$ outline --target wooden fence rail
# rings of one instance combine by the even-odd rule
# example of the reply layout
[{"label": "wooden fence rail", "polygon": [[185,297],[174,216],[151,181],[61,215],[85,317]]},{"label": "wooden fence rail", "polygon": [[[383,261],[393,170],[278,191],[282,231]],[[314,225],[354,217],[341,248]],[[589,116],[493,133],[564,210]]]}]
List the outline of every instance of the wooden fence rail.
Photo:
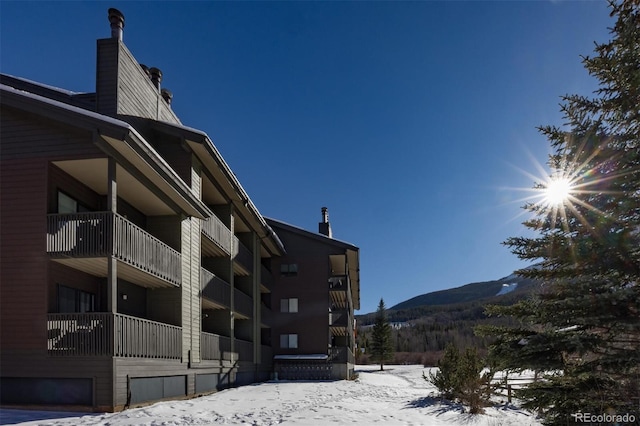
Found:
[{"label": "wooden fence rail", "polygon": [[230,308],[231,304],[231,285],[204,268],[201,268],[201,286],[202,296],[212,300],[220,304],[226,308]]},{"label": "wooden fence rail", "polygon": [[222,222],[217,216],[213,215],[202,222],[202,232],[228,254],[231,254],[231,231]]},{"label": "wooden fence rail", "polygon": [[116,213],[108,212],[89,212],[72,214],[51,214],[47,216],[47,252],[53,257],[99,257],[114,256],[121,261],[178,286],[181,285],[181,254],[141,228]]},{"label": "wooden fence rail", "polygon": [[71,313],[67,314],[47,314],[47,327],[48,335],[47,346],[48,354],[54,356],[100,356],[133,357],[171,359],[180,359],[182,355],[182,328],[166,324],[121,314],[101,313]]}]

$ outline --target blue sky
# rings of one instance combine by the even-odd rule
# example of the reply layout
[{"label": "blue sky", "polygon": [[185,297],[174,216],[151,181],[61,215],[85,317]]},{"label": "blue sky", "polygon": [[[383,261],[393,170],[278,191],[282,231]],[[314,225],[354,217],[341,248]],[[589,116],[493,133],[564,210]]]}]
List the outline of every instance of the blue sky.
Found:
[{"label": "blue sky", "polygon": [[505,276],[525,265],[500,244],[509,236],[523,235],[521,200],[535,181],[523,171],[539,175],[535,163],[544,163],[550,148],[535,126],[562,123],[558,105],[563,93],[591,94],[597,85],[581,65],[580,55],[591,55],[595,41],[606,42],[612,22],[605,1],[343,2],[0,2],[0,71],[78,92],[95,91],[95,39],[110,37],[107,9],[114,6],[125,14],[124,42],[141,63],[160,68],[164,74],[162,86],[174,92],[173,108],[184,124],[204,131],[210,136],[262,214],[317,232],[321,206],[327,206],[335,237],[361,247],[361,314],[374,311],[381,296],[389,306],[427,292]]}]

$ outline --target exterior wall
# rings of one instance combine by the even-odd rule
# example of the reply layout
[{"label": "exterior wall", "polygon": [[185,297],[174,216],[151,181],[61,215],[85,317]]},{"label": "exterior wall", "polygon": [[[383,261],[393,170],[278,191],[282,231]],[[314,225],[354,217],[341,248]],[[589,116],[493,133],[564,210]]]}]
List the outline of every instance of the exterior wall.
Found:
[{"label": "exterior wall", "polygon": [[[273,260],[272,266],[274,281],[272,296],[272,306],[274,321],[272,332],[272,343],[275,355],[302,354],[327,354],[330,342],[329,338],[328,311],[330,304],[328,289],[329,267],[329,255],[334,253],[335,249],[330,246],[294,234],[281,229],[275,229],[287,249],[287,256]],[[280,348],[280,338],[281,334],[298,334],[298,349],[286,349]],[[281,299],[298,298],[298,313],[281,313]],[[280,267],[282,263],[287,264],[295,263],[299,266],[297,276],[285,276],[280,273]]]},{"label": "exterior wall", "polygon": [[180,124],[179,120],[161,96],[159,89],[154,86],[133,56],[122,42],[112,38],[97,40],[98,57],[97,62],[97,80],[96,91],[98,112],[114,117],[118,114],[123,115],[129,115],[160,120],[176,124]]},{"label": "exterior wall", "polygon": [[45,401],[50,397],[43,393],[43,383],[58,392],[62,398],[74,392],[57,378],[83,378],[91,380],[94,399],[109,400],[111,377],[110,363],[103,358],[80,359],[76,358],[56,359],[47,355],[47,313],[56,311],[55,283],[62,275],[71,285],[97,289],[97,281],[87,282],[80,273],[64,275],[67,271],[60,265],[52,265],[46,253],[46,214],[57,207],[50,204],[51,189],[56,187],[47,183],[52,179],[73,193],[77,188],[81,192],[72,194],[82,196],[89,202],[97,201],[94,194],[88,194],[68,183],[48,161],[53,159],[98,157],[102,155],[93,144],[90,134],[74,133],[65,128],[51,125],[46,120],[19,113],[3,106],[0,130],[0,191],[2,198],[0,205],[0,256],[2,263],[0,275],[0,337],[1,345],[0,369],[3,379],[11,376],[12,380],[0,380],[3,384],[2,395],[9,395],[20,390]]},{"label": "exterior wall", "polygon": [[6,350],[28,350],[43,351],[46,347],[46,315],[49,305],[47,290],[48,284],[47,274],[49,261],[45,247],[46,239],[47,187],[49,164],[46,158],[59,158],[63,155],[79,157],[98,154],[88,135],[74,134],[57,127],[45,126],[44,120],[36,121],[7,108],[2,108],[2,125],[0,129],[1,152],[0,179],[2,202],[0,206],[0,232],[2,268],[0,279],[2,283],[0,302],[2,361]]},{"label": "exterior wall", "polygon": [[[273,221],[268,221],[285,246],[288,252],[284,257],[271,259],[274,282],[272,293],[273,320],[272,341],[274,355],[323,355],[328,358],[313,357],[305,359],[276,359],[274,368],[281,378],[290,379],[349,379],[354,369],[351,343],[353,335],[331,337],[332,333],[329,323],[329,309],[332,305],[329,289],[329,279],[332,275],[330,261],[330,255],[346,255],[346,247],[357,250],[357,248],[322,236]],[[280,336],[284,334],[298,334],[298,348],[280,348]],[[298,313],[281,312],[281,299],[298,298]],[[297,264],[297,273],[294,277],[281,273],[281,264]],[[353,318],[353,306],[348,306],[349,318]]]},{"label": "exterior wall", "polygon": [[75,199],[80,203],[91,210],[101,211],[106,209],[106,199],[95,192],[53,164],[49,164],[48,193],[47,213],[58,213],[57,196],[59,191],[63,192]]},{"label": "exterior wall", "polygon": [[106,311],[107,300],[106,302],[106,287],[104,278],[96,277],[66,266],[56,262],[49,261],[48,288],[47,287],[48,298],[48,308],[47,312],[52,313],[59,312],[58,305],[58,286],[61,285],[81,290],[95,295],[95,311]]}]

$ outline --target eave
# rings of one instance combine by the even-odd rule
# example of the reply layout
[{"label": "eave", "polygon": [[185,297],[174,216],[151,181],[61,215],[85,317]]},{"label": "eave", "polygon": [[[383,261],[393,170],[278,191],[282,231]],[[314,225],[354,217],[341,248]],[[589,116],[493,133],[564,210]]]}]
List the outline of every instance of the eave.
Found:
[{"label": "eave", "polygon": [[175,212],[203,219],[213,215],[210,210],[190,189],[187,185],[141,135],[129,124],[120,120],[54,100],[0,84],[0,101],[3,106],[26,112],[55,121],[67,126],[87,131],[94,135],[92,142],[106,154],[122,161],[128,167],[133,167],[169,198],[173,207],[179,210]]},{"label": "eave", "polygon": [[271,254],[277,256],[286,253],[285,248],[277,235],[267,223],[244,189],[207,134],[199,130],[184,126],[158,121],[147,120],[152,129],[182,139],[220,186],[225,195],[249,226],[257,232],[263,244]]}]

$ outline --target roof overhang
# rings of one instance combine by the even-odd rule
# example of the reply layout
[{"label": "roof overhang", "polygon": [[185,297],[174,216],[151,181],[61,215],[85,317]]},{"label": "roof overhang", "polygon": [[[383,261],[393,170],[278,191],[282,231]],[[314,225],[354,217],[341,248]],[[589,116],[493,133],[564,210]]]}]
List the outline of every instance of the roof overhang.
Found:
[{"label": "roof overhang", "polygon": [[131,172],[143,176],[168,198],[179,213],[203,219],[213,215],[209,209],[153,148],[130,124],[120,120],[17,89],[4,85],[0,85],[1,97],[1,104],[19,110],[31,113],[76,128],[90,132],[93,136],[93,143],[109,156],[115,157],[121,165]]},{"label": "roof overhang", "polygon": [[157,121],[150,121],[149,123],[152,129],[170,135],[181,138],[193,152],[203,166],[212,176],[234,208],[247,223],[252,230],[256,231],[263,245],[273,255],[281,255],[287,252],[277,235],[267,223],[254,204],[222,156],[206,133],[186,126]]}]

